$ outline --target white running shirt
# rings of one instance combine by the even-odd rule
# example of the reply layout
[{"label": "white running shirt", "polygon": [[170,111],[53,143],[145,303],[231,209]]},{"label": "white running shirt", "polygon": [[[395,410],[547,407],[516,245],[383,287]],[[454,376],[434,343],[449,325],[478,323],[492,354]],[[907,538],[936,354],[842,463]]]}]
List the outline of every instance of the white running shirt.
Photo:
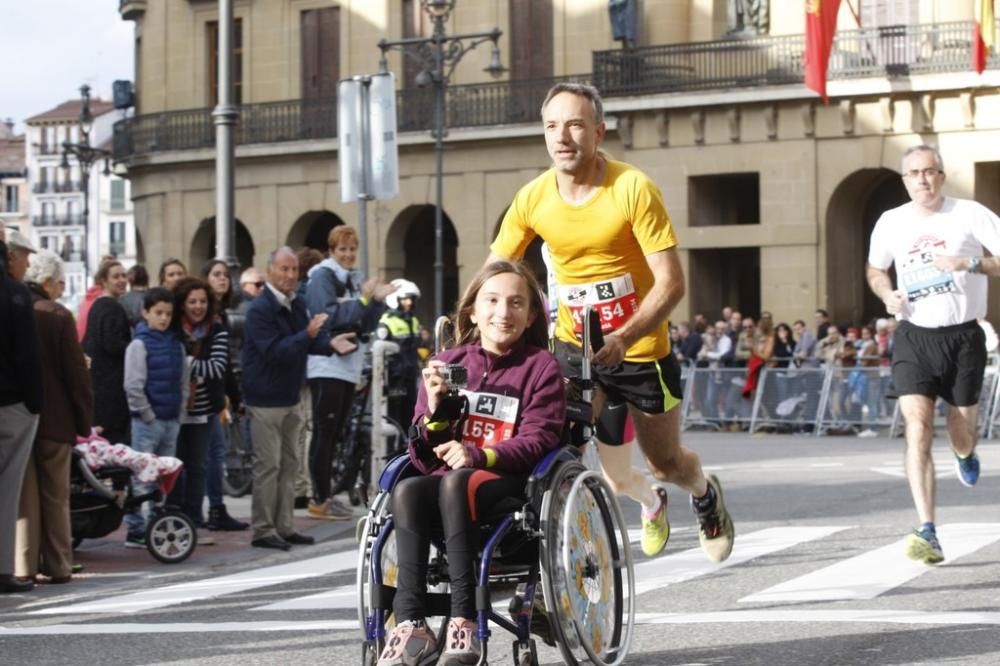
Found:
[{"label": "white running shirt", "polygon": [[894,263],[897,276],[897,288],[906,291],[907,301],[897,318],[919,326],[933,328],[958,324],[985,317],[987,301],[987,276],[980,274],[971,274],[966,271],[941,272],[932,265],[936,255],[982,257],[984,247],[994,255],[1000,254],[1000,218],[979,203],[969,200],[946,197],[940,211],[926,218],[916,214],[909,203],[882,213],[872,232],[868,263],[875,268],[886,270]]}]

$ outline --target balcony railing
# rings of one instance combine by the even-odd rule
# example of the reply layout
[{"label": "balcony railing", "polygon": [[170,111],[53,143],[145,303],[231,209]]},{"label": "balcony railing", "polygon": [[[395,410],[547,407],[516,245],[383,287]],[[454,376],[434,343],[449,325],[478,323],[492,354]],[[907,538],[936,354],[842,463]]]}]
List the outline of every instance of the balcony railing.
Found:
[{"label": "balcony railing", "polygon": [[[549,87],[557,80],[589,81],[589,74],[552,79],[449,86],[446,91],[447,127],[478,127],[537,121],[542,100]],[[238,145],[310,140],[336,137],[337,101],[334,97],[249,104],[242,106],[235,139]],[[116,160],[163,151],[211,148],[215,142],[215,130],[209,108],[141,115],[117,122],[114,127],[113,151]],[[397,117],[399,131],[428,131],[433,125],[433,92],[427,89],[411,89],[397,92]]]},{"label": "balcony railing", "polygon": [[[596,51],[593,55],[593,76],[595,85],[607,96],[727,89],[802,83],[804,76],[802,59],[805,41],[804,34],[656,46],[625,50]],[[947,23],[893,26],[837,32],[828,67],[828,80],[880,77],[896,78],[911,75],[971,71],[971,53],[974,24],[970,22],[951,22]],[[1000,67],[1000,55],[993,53],[986,63],[989,68]]]},{"label": "balcony railing", "polygon": [[56,191],[56,184],[52,182],[44,181],[42,182],[38,182],[33,185],[32,188],[33,193],[47,193]]},{"label": "balcony railing", "polygon": [[44,155],[53,155],[61,153],[61,146],[57,144],[43,144],[35,143],[33,145],[37,154]]},{"label": "balcony railing", "polygon": [[82,191],[82,184],[78,181],[70,181],[68,182],[63,182],[55,184],[55,191],[60,193],[77,192]]},{"label": "balcony railing", "polygon": [[37,227],[51,227],[74,226],[79,226],[83,225],[83,215],[78,213],[68,214],[52,216],[41,215],[32,216],[32,224]]}]

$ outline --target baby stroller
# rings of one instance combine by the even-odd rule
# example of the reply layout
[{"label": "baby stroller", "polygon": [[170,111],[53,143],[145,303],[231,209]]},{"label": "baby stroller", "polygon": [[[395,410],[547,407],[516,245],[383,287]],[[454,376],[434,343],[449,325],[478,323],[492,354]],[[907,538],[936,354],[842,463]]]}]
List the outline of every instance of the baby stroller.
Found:
[{"label": "baby stroller", "polygon": [[197,544],[197,534],[194,523],[185,515],[173,507],[166,506],[164,500],[177,475],[160,478],[160,487],[148,493],[136,496],[133,492],[133,469],[119,465],[108,465],[92,470],[81,450],[74,448],[70,476],[70,518],[74,549],[85,539],[101,538],[115,531],[121,524],[126,513],[139,509],[147,500],[154,504],[148,520],[145,537],[147,550],[156,559],[166,564],[180,563],[189,557]]}]

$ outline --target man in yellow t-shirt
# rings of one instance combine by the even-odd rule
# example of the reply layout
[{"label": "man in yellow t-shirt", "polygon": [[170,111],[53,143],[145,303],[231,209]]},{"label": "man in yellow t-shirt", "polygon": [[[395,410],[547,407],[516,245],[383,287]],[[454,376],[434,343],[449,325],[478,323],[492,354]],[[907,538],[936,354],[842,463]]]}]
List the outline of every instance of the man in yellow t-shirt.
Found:
[{"label": "man in yellow t-shirt", "polygon": [[682,396],[679,364],[670,353],[666,319],[684,294],[684,277],[676,249],[677,242],[658,188],[645,174],[628,164],[607,159],[598,149],[606,131],[601,98],[592,86],[562,83],[550,89],[541,108],[547,150],[555,165],[520,190],[506,214],[488,260],[520,258],[535,236],[541,236],[548,246],[558,286],[559,307],[555,351],[567,375],[579,368],[581,351],[579,337],[584,307],[594,308],[601,322],[605,344],[593,357],[599,391],[594,406],[602,467],[616,491],[636,498],[643,506],[643,550],[651,555],[662,550],[670,533],[665,510],[666,493],[658,487],[653,496],[637,487],[642,473],[631,468],[631,447],[623,447],[627,412],[634,422],[636,438],[657,480],[676,484],[692,495],[692,504],[699,521],[701,546],[712,561],[726,560],[732,549],[734,531],[717,477],[704,475],[698,455],[680,444],[680,403]]}]

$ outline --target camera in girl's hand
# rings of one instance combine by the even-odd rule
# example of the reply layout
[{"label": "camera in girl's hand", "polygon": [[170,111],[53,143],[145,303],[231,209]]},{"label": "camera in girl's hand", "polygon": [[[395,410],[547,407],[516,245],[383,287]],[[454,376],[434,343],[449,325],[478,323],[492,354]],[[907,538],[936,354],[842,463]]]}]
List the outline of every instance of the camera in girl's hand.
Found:
[{"label": "camera in girl's hand", "polygon": [[454,363],[451,363],[439,368],[439,372],[448,386],[449,390],[453,391],[464,388],[467,384],[468,380],[468,374],[466,369],[462,364]]}]

